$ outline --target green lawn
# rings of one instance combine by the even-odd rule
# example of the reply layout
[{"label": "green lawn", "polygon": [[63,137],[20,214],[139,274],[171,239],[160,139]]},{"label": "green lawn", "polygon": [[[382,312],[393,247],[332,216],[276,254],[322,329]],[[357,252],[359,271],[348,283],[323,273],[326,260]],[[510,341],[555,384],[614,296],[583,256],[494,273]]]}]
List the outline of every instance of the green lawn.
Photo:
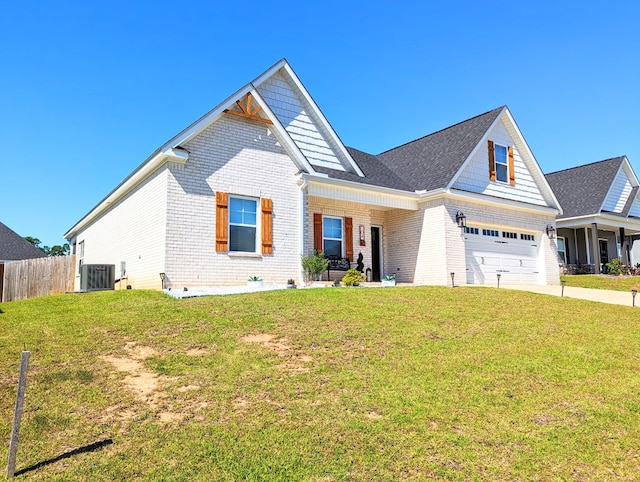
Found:
[{"label": "green lawn", "polygon": [[[21,478],[44,480],[287,480],[335,481],[352,480],[636,480],[640,479],[640,326],[637,309],[493,288],[402,287],[386,289],[335,288],[279,291],[175,301],[158,292],[122,291],[53,296],[0,305],[0,464],[6,463],[21,349],[31,350],[31,361],[17,467]],[[68,453],[104,441],[102,449]],[[141,395],[135,385],[157,387]]]},{"label": "green lawn", "polygon": [[640,276],[622,276],[600,275],[563,275],[560,279],[566,281],[566,286],[571,286],[575,287],[624,291],[630,291],[633,289],[640,290]]}]

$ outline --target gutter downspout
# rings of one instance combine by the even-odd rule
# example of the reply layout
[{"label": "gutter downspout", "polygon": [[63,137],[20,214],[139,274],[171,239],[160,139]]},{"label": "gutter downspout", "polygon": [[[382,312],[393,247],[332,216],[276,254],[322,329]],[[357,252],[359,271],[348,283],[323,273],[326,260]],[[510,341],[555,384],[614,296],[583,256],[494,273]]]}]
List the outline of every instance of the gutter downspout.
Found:
[{"label": "gutter downspout", "polygon": [[304,286],[304,272],[302,266],[301,260],[304,255],[304,245],[305,241],[304,237],[306,213],[305,202],[306,191],[308,183],[307,177],[301,177],[302,181],[299,187],[299,207],[300,211],[299,216],[299,250],[300,254],[298,278],[299,286]]}]

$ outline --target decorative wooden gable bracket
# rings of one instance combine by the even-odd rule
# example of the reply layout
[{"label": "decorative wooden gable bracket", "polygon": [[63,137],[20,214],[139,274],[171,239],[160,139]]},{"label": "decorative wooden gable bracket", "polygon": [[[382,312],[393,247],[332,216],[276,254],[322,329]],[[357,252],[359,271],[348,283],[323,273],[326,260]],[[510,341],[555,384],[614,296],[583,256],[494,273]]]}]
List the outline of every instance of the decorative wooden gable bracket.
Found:
[{"label": "decorative wooden gable bracket", "polygon": [[239,99],[236,103],[242,112],[234,111],[236,110],[225,109],[224,112],[230,114],[249,119],[261,122],[268,124],[273,124],[273,122],[267,118],[264,118],[257,115],[262,109],[262,107],[258,105],[254,108],[252,105],[252,94],[248,92],[244,105]]}]

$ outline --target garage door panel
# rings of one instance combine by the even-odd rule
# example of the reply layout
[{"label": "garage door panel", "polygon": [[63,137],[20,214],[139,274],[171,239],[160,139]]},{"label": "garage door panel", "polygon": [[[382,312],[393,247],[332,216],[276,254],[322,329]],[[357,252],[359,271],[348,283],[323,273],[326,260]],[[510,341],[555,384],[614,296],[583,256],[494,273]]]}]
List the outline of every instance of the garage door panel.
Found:
[{"label": "garage door panel", "polygon": [[525,241],[511,238],[507,239],[478,235],[465,235],[465,251],[467,263],[467,284],[497,284],[497,274],[501,275],[500,284],[534,284],[538,282],[539,271],[538,266],[538,246],[530,240]]}]

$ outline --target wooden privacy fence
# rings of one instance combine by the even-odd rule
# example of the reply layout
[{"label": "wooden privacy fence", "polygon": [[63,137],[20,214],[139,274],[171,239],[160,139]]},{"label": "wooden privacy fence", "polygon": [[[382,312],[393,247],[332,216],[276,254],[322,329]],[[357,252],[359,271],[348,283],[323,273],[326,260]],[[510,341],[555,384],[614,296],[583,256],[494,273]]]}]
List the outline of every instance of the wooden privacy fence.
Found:
[{"label": "wooden privacy fence", "polygon": [[0,302],[6,302],[59,293],[73,291],[75,276],[75,255],[49,257],[7,262],[0,266]]}]

